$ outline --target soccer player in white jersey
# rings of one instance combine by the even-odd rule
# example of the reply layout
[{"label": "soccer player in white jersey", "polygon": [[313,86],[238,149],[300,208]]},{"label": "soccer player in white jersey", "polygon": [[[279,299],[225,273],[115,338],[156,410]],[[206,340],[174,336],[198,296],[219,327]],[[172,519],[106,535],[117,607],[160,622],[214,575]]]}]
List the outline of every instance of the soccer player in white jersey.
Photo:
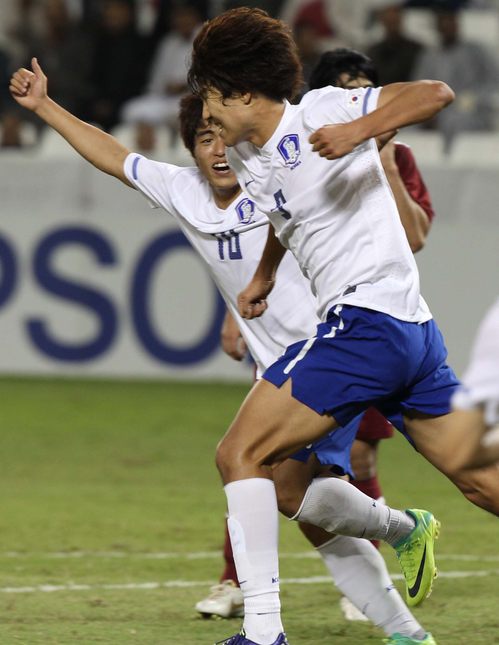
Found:
[{"label": "soccer player in white jersey", "polygon": [[[318,321],[314,312],[316,301],[291,254],[278,269],[284,279],[269,299],[275,306],[266,318],[252,321],[243,320],[238,313],[237,295],[256,269],[267,237],[268,219],[254,207],[254,203],[241,190],[225,159],[225,147],[218,132],[208,123],[202,121],[202,103],[196,96],[184,99],[181,120],[182,135],[198,164],[198,168],[182,168],[152,161],[131,152],[112,137],[77,119],[48,98],[46,90],[47,81],[35,58],[33,62],[35,73],[22,69],[13,76],[11,91],[21,105],[33,110],[70,142],[75,149],[98,168],[120,179],[126,184],[140,190],[154,206],[163,208],[175,218],[194,247],[206,264],[245,335],[245,339],[262,371],[280,355],[287,344],[312,333]],[[333,537],[323,530],[314,541],[341,591],[390,637],[390,642],[417,643],[411,636],[422,637],[428,645],[435,642],[414,618],[394,588],[381,556],[370,542],[346,535]],[[331,475],[331,465],[338,467],[345,473],[350,473],[349,453],[358,425],[355,419],[351,425],[299,453],[276,468],[276,479],[282,510],[289,515],[301,501],[301,489],[310,485],[314,475]],[[389,509],[357,491],[356,501],[374,510],[373,517],[381,507],[385,516],[384,527],[375,519],[381,538],[390,534],[391,543],[395,543],[399,524],[405,526],[410,519],[404,512]],[[362,529],[360,516],[355,534],[361,535]],[[351,485],[341,480],[342,487]]]},{"label": "soccer player in white jersey", "polygon": [[[409,147],[392,139],[388,143],[378,142],[381,147],[380,158],[396,202],[398,211],[412,251],[416,252],[423,248],[434,214],[430,196],[417,167],[416,162]],[[351,450],[351,463],[355,478],[352,484],[369,496],[385,503],[377,472],[378,448],[380,441],[393,436],[393,427],[375,408],[370,408],[363,418]],[[339,48],[324,53],[311,74],[309,82],[310,89],[319,89],[329,85],[346,89],[355,89],[379,85],[377,71],[372,61],[366,56],[352,49]],[[238,580],[229,536],[227,531],[223,550],[225,562],[221,583],[213,588],[213,594],[195,606],[199,612],[227,616],[228,603],[239,595],[230,582]],[[240,351],[244,344],[236,323],[228,311],[222,330],[222,345],[227,353],[236,360],[241,360],[245,353]],[[340,605],[347,620],[366,620],[365,616],[354,607],[347,598],[341,597]],[[309,524],[299,523],[304,534],[312,537],[317,528]]]},{"label": "soccer player in white jersey", "polygon": [[479,468],[499,462],[499,299],[488,313],[480,326],[473,347],[470,364],[463,378],[463,383],[453,397],[453,406],[456,411],[456,421],[455,442],[452,457],[455,468]]},{"label": "soccer player in white jersey", "polygon": [[[351,91],[329,88],[308,93],[298,107],[289,104],[301,82],[301,66],[289,29],[259,9],[233,9],[205,24],[195,39],[189,77],[192,88],[204,98],[204,116],[216,122],[228,147],[227,158],[248,195],[270,218],[278,239],[271,235],[254,278],[239,300],[241,314],[250,319],[264,313],[285,249],[292,250],[318,299],[321,322],[311,339],[291,345],[251,391],[217,451],[217,463],[225,485],[229,511],[229,529],[246,609],[243,632],[224,641],[228,645],[280,645],[286,641],[280,617],[277,545],[277,503],[271,468],[297,450],[345,424],[370,405],[379,409],[433,463],[446,473],[453,425],[450,401],[459,383],[447,362],[443,339],[420,293],[418,274],[373,137],[431,118],[454,99],[453,91],[442,82],[424,81]],[[362,537],[376,538],[371,522],[373,511],[354,501],[356,490],[330,478],[316,479],[305,491],[294,518],[338,532],[355,531],[356,522],[344,510],[349,507],[364,517]],[[436,528],[434,517],[421,510],[408,521],[399,517],[397,551],[406,579],[409,604],[423,602],[434,578],[433,540]],[[497,476],[489,474],[480,491],[477,481],[460,474],[452,478],[471,499],[497,511]]]}]

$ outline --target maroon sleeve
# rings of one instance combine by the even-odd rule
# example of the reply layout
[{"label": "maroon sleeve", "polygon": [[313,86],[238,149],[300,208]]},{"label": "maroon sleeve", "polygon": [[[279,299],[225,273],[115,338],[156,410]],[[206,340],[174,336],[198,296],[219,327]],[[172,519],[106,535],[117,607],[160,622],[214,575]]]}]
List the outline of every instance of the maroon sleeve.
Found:
[{"label": "maroon sleeve", "polygon": [[395,158],[398,169],[403,182],[409,194],[414,201],[423,208],[431,222],[435,218],[430,196],[421,176],[411,149],[403,143],[395,142]]}]

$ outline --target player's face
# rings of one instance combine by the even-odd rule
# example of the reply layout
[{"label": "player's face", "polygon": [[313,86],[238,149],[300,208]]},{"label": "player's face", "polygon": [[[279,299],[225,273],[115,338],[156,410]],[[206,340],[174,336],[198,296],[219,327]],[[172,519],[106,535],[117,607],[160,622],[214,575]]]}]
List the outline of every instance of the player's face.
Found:
[{"label": "player's face", "polygon": [[203,118],[207,120],[210,119],[219,129],[222,138],[227,146],[233,146],[245,140],[245,135],[248,129],[247,119],[251,116],[245,96],[226,99],[222,97],[221,93],[216,90],[209,90],[203,98]]},{"label": "player's face", "polygon": [[199,168],[202,173],[211,184],[218,188],[230,188],[237,185],[237,180],[235,174],[229,167],[226,160],[225,151],[225,144],[219,132],[219,128],[215,126],[211,121],[204,121],[196,133],[194,152],[196,161]]},{"label": "player's face", "polygon": [[369,87],[374,87],[374,84],[366,77],[362,74],[358,76],[351,76],[349,73],[345,72],[340,75],[338,82],[338,87],[349,90],[354,89]]}]

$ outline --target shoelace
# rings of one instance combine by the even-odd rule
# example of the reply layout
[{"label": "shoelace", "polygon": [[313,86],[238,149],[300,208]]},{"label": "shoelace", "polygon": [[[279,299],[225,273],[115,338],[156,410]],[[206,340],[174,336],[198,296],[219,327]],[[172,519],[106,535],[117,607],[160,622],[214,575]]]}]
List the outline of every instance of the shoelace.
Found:
[{"label": "shoelace", "polygon": [[[214,586],[210,588],[210,594],[209,598],[218,598],[224,595],[224,594],[227,589],[228,585],[220,584]],[[223,640],[222,643],[223,645]]]},{"label": "shoelace", "polygon": [[[400,549],[396,553],[400,561],[403,566],[403,570],[405,578],[409,575],[413,575],[418,568],[416,560],[412,552],[416,545],[410,543],[405,545]],[[419,542],[417,542],[417,546],[421,546]]]}]

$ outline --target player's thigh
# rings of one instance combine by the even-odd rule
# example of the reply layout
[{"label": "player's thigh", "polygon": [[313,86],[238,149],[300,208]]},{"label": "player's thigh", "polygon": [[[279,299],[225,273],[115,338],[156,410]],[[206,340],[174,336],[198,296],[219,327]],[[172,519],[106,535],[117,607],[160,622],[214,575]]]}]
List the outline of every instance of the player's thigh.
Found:
[{"label": "player's thigh", "polygon": [[351,456],[351,466],[356,480],[363,481],[370,479],[376,476],[377,472],[377,452],[379,440],[362,440],[356,439],[352,445]]},{"label": "player's thigh", "polygon": [[499,516],[499,467],[495,465],[477,470],[457,471],[453,468],[452,451],[455,444],[454,437],[454,423],[456,414],[452,412],[446,415],[431,417],[417,413],[408,415],[404,420],[406,430],[414,442],[419,452],[431,463],[451,480],[469,500],[478,506]]},{"label": "player's thigh", "polygon": [[404,416],[404,424],[406,432],[413,441],[419,453],[443,473],[449,476],[452,470],[451,465],[452,449],[454,445],[453,436],[453,425],[454,413],[437,416],[428,415],[414,410],[409,410]]},{"label": "player's thigh", "polygon": [[279,388],[262,378],[253,388],[247,397],[217,451],[217,463],[222,473],[228,468],[242,472],[252,466],[273,466],[334,430],[338,425],[331,416],[321,415],[292,397],[291,378]]}]

